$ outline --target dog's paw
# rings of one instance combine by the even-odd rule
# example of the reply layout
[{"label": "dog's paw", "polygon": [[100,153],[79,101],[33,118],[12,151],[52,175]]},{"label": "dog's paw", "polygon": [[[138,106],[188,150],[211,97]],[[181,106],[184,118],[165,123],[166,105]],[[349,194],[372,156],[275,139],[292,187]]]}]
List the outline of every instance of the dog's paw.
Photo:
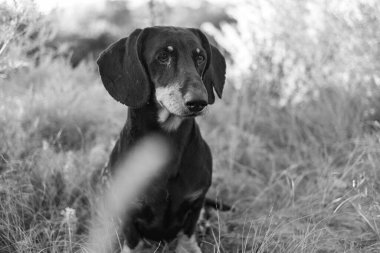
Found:
[{"label": "dog's paw", "polygon": [[127,244],[124,241],[124,244],[122,248],[120,253],[136,253],[141,252],[142,249],[144,245],[144,242],[142,241],[140,241],[137,246],[133,249],[129,248]]},{"label": "dog's paw", "polygon": [[124,246],[121,252],[122,253],[132,253],[132,250],[129,248]]},{"label": "dog's paw", "polygon": [[202,253],[202,252],[196,241],[195,236],[193,235],[190,237],[186,236],[188,235],[180,234],[178,237],[178,241],[177,246],[175,250],[175,253]]}]

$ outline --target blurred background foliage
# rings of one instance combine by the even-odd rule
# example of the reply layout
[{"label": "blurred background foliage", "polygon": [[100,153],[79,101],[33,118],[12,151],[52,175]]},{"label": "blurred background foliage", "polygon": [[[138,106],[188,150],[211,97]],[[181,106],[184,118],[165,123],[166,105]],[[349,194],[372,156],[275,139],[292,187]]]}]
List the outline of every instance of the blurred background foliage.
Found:
[{"label": "blurred background foliage", "polygon": [[[211,219],[212,233],[201,239],[204,252],[380,252],[380,236],[380,137],[380,2],[376,0],[329,1],[323,0],[239,0],[177,1],[173,0],[127,1],[17,1],[3,0],[0,4],[0,252],[32,252],[43,249],[53,252],[72,252],[83,246],[86,237],[71,230],[82,227],[89,211],[88,204],[79,199],[74,201],[69,197],[79,189],[84,196],[88,193],[83,182],[94,169],[102,167],[126,118],[126,108],[111,99],[98,78],[95,60],[100,51],[119,38],[128,35],[133,29],[153,25],[169,25],[201,28],[225,56],[228,64],[226,88],[222,100],[217,101],[206,116],[199,119],[203,134],[214,154],[214,180],[209,196],[221,198],[236,207],[235,213],[221,213]],[[77,220],[63,219],[61,212],[67,207],[75,208]]]},{"label": "blurred background foliage", "polygon": [[282,2],[270,0],[248,1],[239,0],[234,2],[213,0],[207,1],[171,1],[159,0],[143,1],[121,0],[113,1],[73,2],[62,9],[50,4],[50,9],[46,9],[46,1],[40,0],[35,3],[27,1],[8,1],[1,5],[1,74],[4,78],[8,73],[7,68],[13,69],[37,64],[41,58],[54,57],[67,57],[74,68],[83,60],[96,58],[100,51],[117,39],[127,35],[135,28],[153,25],[171,25],[193,27],[198,27],[210,35],[210,39],[224,51],[229,61],[228,76],[235,88],[263,84],[270,89],[274,99],[282,105],[297,103],[318,95],[314,86],[322,86],[326,84],[336,84],[348,89],[360,87],[365,95],[377,97],[373,92],[380,82],[379,73],[379,3],[374,0],[355,0],[348,3],[336,0],[330,1],[315,0],[299,1],[287,0]]}]

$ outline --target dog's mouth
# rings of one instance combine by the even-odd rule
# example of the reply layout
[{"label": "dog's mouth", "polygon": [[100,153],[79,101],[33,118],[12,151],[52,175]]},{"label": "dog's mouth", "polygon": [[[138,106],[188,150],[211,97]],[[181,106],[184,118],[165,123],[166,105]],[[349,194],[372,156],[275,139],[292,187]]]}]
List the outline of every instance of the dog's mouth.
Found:
[{"label": "dog's mouth", "polygon": [[201,116],[202,115],[204,110],[201,111],[196,113],[194,113],[190,112],[185,114],[180,115],[174,114],[177,116],[183,118],[193,118],[199,116]]},{"label": "dog's mouth", "polygon": [[161,101],[157,101],[158,104],[162,112],[163,109],[167,115],[167,117],[172,117],[174,116],[185,119],[188,118],[192,118],[203,115],[206,110],[206,108],[198,112],[191,112],[187,110],[184,110],[183,113],[176,112],[172,112],[174,111],[168,109]]},{"label": "dog's mouth", "polygon": [[191,118],[199,116],[202,116],[203,114],[203,109],[202,111],[195,113],[190,113],[186,115],[181,116],[184,118]]}]

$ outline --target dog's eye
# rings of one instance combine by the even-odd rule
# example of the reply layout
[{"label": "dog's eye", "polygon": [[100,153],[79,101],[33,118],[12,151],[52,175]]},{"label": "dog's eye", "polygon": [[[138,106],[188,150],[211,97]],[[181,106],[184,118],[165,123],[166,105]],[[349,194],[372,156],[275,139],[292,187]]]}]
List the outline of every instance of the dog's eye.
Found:
[{"label": "dog's eye", "polygon": [[197,65],[198,65],[202,64],[205,60],[205,57],[202,55],[197,55],[195,59],[197,63]]},{"label": "dog's eye", "polygon": [[160,52],[157,57],[158,61],[162,63],[167,63],[169,61],[170,57],[169,53],[164,51],[162,52]]}]

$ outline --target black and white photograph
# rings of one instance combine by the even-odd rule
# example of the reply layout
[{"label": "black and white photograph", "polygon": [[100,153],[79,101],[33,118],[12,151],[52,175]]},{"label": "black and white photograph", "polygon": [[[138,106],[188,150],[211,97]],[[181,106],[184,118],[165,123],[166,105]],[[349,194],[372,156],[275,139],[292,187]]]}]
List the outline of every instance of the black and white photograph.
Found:
[{"label": "black and white photograph", "polygon": [[0,0],[0,253],[380,253],[380,0],[46,0]]}]

